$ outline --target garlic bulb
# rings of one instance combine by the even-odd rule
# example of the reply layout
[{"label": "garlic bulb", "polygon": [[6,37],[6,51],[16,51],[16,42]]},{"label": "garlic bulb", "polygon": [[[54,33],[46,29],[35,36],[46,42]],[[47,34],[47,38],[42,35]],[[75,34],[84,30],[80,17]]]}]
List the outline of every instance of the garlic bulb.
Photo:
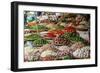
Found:
[{"label": "garlic bulb", "polygon": [[74,53],[73,51],[73,56],[76,58],[81,58],[82,59],[91,57],[90,56],[90,47],[88,46],[86,46],[80,49],[77,49]]}]

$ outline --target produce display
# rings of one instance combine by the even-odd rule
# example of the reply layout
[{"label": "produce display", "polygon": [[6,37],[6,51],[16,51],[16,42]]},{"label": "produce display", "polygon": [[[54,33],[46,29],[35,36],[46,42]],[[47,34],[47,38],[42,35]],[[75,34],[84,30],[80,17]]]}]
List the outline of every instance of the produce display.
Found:
[{"label": "produce display", "polygon": [[90,15],[88,14],[69,13],[64,13],[48,12],[25,11],[25,15],[26,15],[24,23],[24,61],[26,62],[43,61],[63,60],[83,59],[89,59],[90,57],[90,50],[91,52],[90,43]]}]

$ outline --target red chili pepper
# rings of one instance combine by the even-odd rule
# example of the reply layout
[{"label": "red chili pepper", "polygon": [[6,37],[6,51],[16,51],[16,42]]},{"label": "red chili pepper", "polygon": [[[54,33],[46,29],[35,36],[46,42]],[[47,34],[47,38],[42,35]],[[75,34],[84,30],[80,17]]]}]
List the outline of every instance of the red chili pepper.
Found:
[{"label": "red chili pepper", "polygon": [[47,37],[53,38],[57,36],[52,33],[47,33]]},{"label": "red chili pepper", "polygon": [[61,35],[65,33],[61,30],[54,30],[49,32],[50,33],[51,33],[55,35]]},{"label": "red chili pepper", "polygon": [[76,29],[75,28],[70,26],[71,27],[67,27],[63,30],[65,30],[65,32],[76,32]]},{"label": "red chili pepper", "polygon": [[57,30],[56,33],[57,34],[61,35],[65,33],[61,30]]}]

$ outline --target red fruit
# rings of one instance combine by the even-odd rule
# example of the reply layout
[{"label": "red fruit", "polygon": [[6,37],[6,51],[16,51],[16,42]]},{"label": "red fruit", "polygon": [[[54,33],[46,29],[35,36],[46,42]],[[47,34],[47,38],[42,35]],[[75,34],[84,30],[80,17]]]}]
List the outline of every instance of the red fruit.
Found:
[{"label": "red fruit", "polygon": [[61,35],[65,33],[61,30],[56,30],[56,34],[57,34]]},{"label": "red fruit", "polygon": [[52,33],[47,33],[47,37],[53,38],[57,36]]},{"label": "red fruit", "polygon": [[66,32],[76,32],[76,29],[74,27],[68,26],[70,27],[67,27],[63,30]]},{"label": "red fruit", "polygon": [[49,31],[52,33],[58,35],[56,34],[60,35],[65,33],[61,30],[52,30],[54,31]]}]

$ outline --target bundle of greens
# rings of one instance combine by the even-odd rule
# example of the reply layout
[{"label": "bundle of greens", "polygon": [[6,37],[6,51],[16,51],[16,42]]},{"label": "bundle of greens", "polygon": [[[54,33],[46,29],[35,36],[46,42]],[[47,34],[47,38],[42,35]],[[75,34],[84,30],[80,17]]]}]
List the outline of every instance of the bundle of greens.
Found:
[{"label": "bundle of greens", "polygon": [[40,38],[36,39],[34,42],[33,40],[33,45],[38,46],[43,46],[44,44],[48,44],[49,42],[49,41],[42,38]]},{"label": "bundle of greens", "polygon": [[41,36],[37,34],[32,34],[34,35],[25,36],[25,40],[27,41],[28,40],[32,40],[33,41],[38,39],[42,37]]},{"label": "bundle of greens", "polygon": [[44,39],[40,36],[38,35],[40,34],[35,34],[27,36],[25,38],[26,41],[30,41],[28,40],[32,41],[34,46],[43,46],[45,44],[49,43],[49,41]]}]

